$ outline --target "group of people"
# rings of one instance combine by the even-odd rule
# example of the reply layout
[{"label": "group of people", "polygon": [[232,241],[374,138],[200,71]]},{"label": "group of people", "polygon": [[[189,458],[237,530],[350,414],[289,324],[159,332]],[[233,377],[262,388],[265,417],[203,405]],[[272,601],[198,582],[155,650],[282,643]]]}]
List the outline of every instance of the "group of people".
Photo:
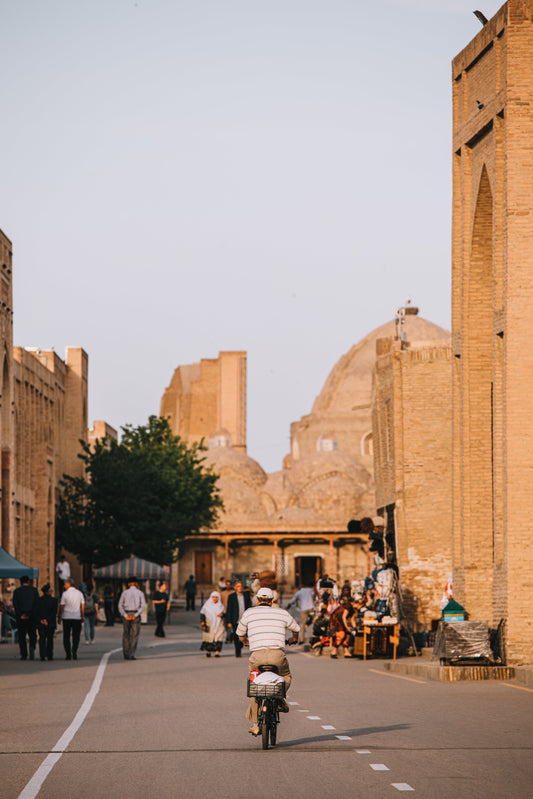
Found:
[{"label": "group of people", "polygon": [[61,581],[63,590],[59,601],[53,594],[52,586],[47,583],[42,586],[41,593],[32,585],[29,576],[20,577],[20,587],[14,590],[12,600],[15,623],[18,631],[18,640],[21,660],[35,660],[38,639],[40,661],[54,660],[54,637],[58,624],[63,626],[63,643],[66,660],[76,660],[83,624],[87,646],[94,643],[98,596],[94,595],[92,582],[83,583],[80,590],[76,588],[71,576],[65,574]]},{"label": "group of people", "polygon": [[336,581],[326,574],[321,577],[314,588],[303,589],[295,594],[290,604],[304,591],[307,603],[312,593],[315,602],[307,615],[306,625],[312,630],[311,645],[321,647],[331,645],[330,657],[336,660],[340,647],[347,658],[353,657],[352,650],[355,636],[365,623],[396,623],[398,615],[398,601],[396,591],[397,573],[391,565],[383,563],[360,583],[346,580],[339,591]]},{"label": "group of people", "polygon": [[[42,586],[40,594],[28,576],[20,577],[20,586],[13,593],[11,607],[2,606],[3,614],[18,632],[18,641],[21,660],[35,660],[37,649],[41,661],[54,661],[54,638],[58,625],[62,626],[65,660],[77,660],[82,628],[84,632],[86,645],[94,645],[99,601],[92,580],[88,579],[76,588],[67,563],[63,556],[57,568],[60,585],[60,598],[55,597],[52,586],[48,583]],[[128,580],[128,588],[122,592],[118,604],[118,610],[123,622],[123,659],[134,660],[140,631],[141,616],[146,606],[145,596],[138,586],[137,578],[132,576]],[[170,604],[170,599],[166,582],[161,582],[152,597],[156,620],[155,636],[165,637],[164,624]],[[104,605],[106,612],[106,625],[111,627],[114,622],[114,609],[108,609],[108,603],[113,603],[113,589],[104,594]]]},{"label": "group of people", "polygon": [[250,590],[244,589],[242,581],[238,581],[233,585],[230,580],[225,580],[224,587],[217,591],[213,591],[200,609],[201,628],[203,633],[201,651],[205,651],[207,657],[215,656],[219,657],[224,641],[234,643],[235,657],[241,657],[242,643],[236,634],[236,630],[240,619],[246,610],[252,606],[252,594]]}]

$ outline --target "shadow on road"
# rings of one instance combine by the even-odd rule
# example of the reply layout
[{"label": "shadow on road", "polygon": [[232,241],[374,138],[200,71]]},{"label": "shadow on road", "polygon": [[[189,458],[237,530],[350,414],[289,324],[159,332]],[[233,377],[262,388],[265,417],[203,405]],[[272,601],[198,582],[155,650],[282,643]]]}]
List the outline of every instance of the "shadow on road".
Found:
[{"label": "shadow on road", "polygon": [[397,731],[410,729],[411,724],[400,724],[380,727],[370,727],[347,730],[337,730],[335,734],[329,733],[317,736],[295,739],[287,741],[279,741],[275,747],[280,749],[284,748],[309,744],[314,744],[328,741],[335,740],[337,735],[345,735],[353,738],[383,732]]}]

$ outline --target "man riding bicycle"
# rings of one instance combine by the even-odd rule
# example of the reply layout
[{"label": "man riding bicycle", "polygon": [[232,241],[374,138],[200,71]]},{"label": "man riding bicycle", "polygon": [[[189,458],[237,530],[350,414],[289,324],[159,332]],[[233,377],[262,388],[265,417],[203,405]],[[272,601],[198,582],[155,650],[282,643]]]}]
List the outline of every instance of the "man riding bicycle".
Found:
[{"label": "man riding bicycle", "polygon": [[[274,594],[271,589],[264,587],[257,592],[257,605],[245,611],[238,624],[236,633],[243,643],[249,643],[250,652],[249,665],[250,672],[258,669],[260,665],[270,664],[276,666],[280,675],[284,677],[287,691],[291,682],[291,674],[285,654],[285,633],[286,629],[290,630],[293,634],[288,644],[297,643],[300,626],[286,610],[278,607],[273,607]],[[260,731],[257,721],[257,703],[252,697],[245,717],[253,724],[249,731],[252,735],[259,735]],[[280,700],[279,711],[288,712],[289,708],[285,700]]]}]

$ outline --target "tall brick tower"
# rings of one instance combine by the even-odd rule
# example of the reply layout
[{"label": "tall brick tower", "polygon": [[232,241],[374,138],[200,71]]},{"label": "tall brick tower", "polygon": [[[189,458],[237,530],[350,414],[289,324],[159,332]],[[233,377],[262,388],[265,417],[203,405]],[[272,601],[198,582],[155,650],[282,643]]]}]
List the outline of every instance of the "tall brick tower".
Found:
[{"label": "tall brick tower", "polygon": [[484,618],[494,625],[506,618],[509,662],[533,662],[533,586],[530,575],[533,564],[533,333],[533,0],[509,0],[453,61],[453,266],[452,289],[453,407],[453,558],[454,594],[474,618]]}]

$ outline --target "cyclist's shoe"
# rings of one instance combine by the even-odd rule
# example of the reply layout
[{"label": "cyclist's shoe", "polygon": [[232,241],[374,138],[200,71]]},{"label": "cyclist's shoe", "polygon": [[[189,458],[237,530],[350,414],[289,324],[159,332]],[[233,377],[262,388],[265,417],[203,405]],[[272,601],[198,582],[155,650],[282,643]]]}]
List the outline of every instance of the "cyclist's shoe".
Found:
[{"label": "cyclist's shoe", "polygon": [[247,731],[251,734],[255,736],[261,735],[260,734],[260,729],[257,725],[252,727]]},{"label": "cyclist's shoe", "polygon": [[279,711],[284,713],[288,713],[290,709],[285,699],[282,699],[278,701],[278,709]]}]

